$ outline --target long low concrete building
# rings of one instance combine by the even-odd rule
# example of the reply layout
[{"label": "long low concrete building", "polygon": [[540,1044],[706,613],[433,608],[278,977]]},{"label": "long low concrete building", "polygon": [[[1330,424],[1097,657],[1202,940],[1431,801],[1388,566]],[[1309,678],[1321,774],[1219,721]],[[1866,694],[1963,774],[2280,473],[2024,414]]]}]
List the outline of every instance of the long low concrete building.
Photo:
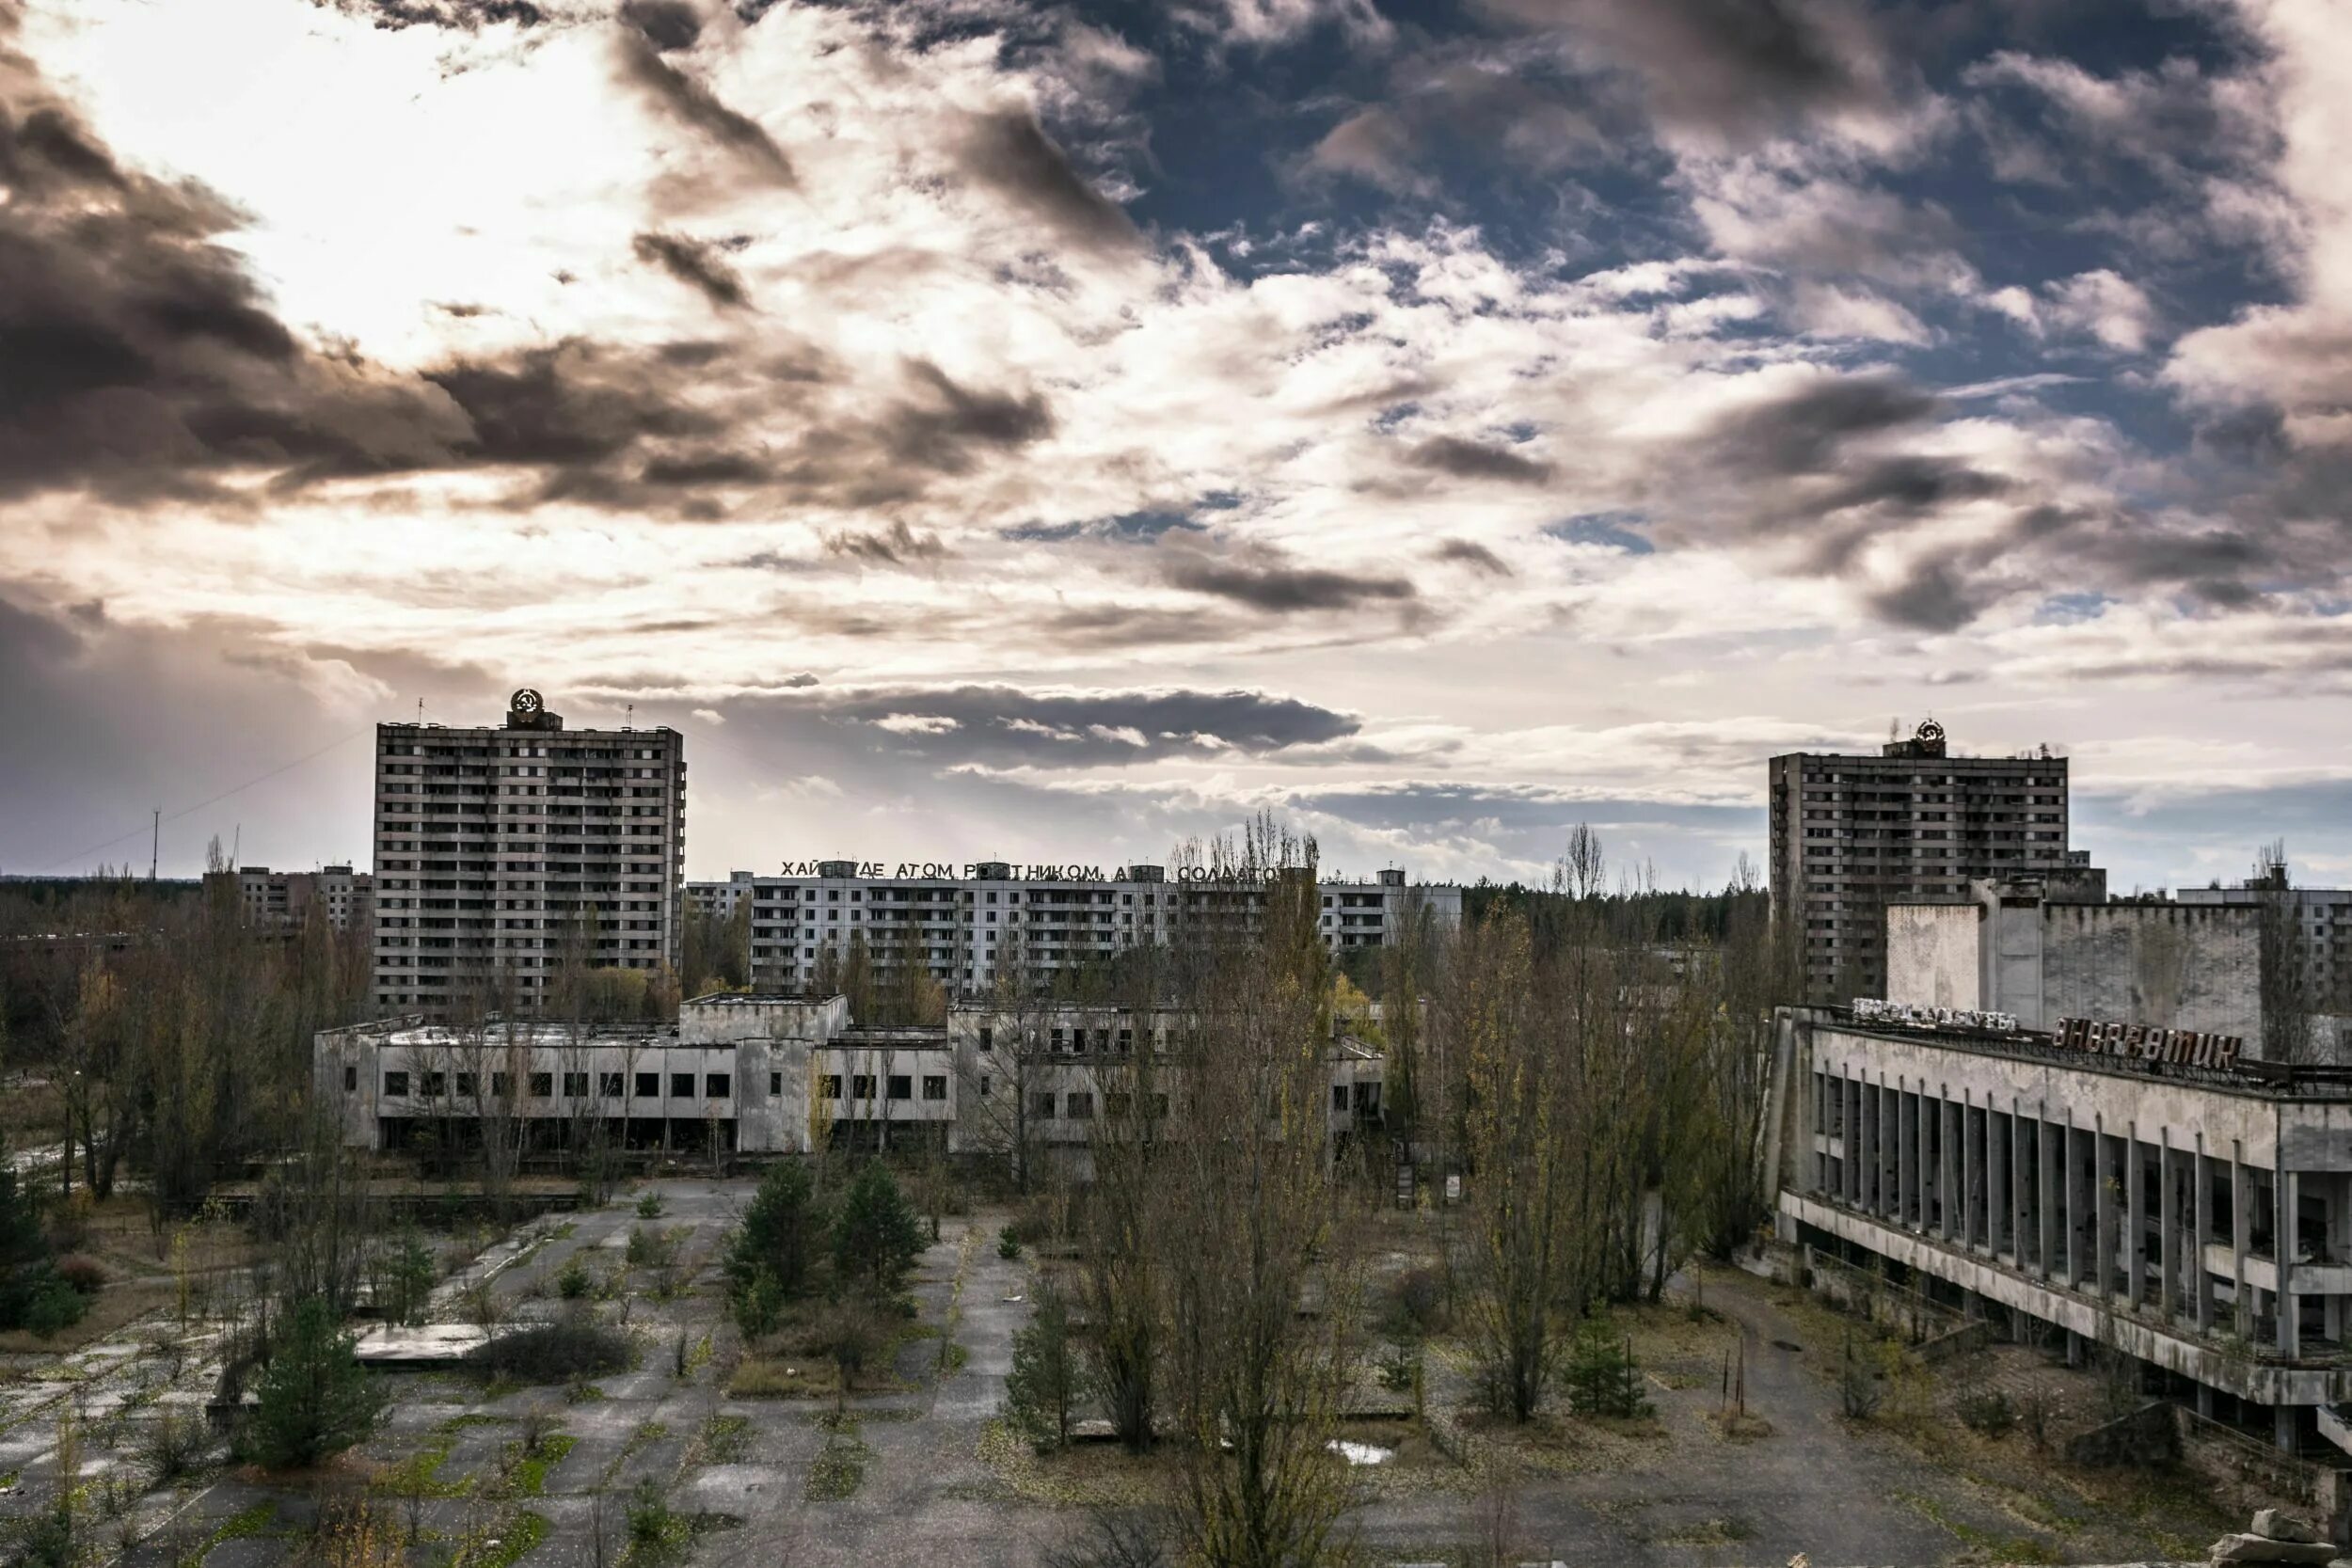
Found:
[{"label": "long low concrete building", "polygon": [[2204,1414],[2269,1428],[2282,1448],[2322,1437],[2351,1448],[2336,1407],[2352,1395],[2346,1303],[2352,1302],[2352,1073],[2240,1061],[2213,1067],[2231,1053],[2153,1031],[2124,1038],[2073,1035],[1989,1027],[1979,1018],[1942,1026],[1858,1021],[1828,1009],[1785,1009],[1777,1022],[1784,1103],[1776,1138],[1781,1237],[1888,1271],[1955,1305],[2028,1319],[2074,1338],[2069,1348],[2106,1344],[2170,1375]]},{"label": "long low concrete building", "polygon": [[[320,1102],[334,1107],[346,1147],[390,1149],[476,1146],[490,1124],[521,1148],[554,1149],[593,1135],[622,1148],[800,1153],[829,1147],[1002,1154],[1015,1144],[1082,1169],[1098,1123],[1116,1114],[1136,1075],[1125,1069],[1139,1053],[1168,1064],[1154,1082],[1176,1086],[1194,1033],[1216,1024],[1171,1011],[1026,1003],[1009,1012],[980,1006],[955,1006],[943,1026],[865,1026],[851,1019],[847,999],[719,994],[683,1003],[676,1024],[569,1025],[523,1017],[460,1028],[411,1016],[324,1031],[314,1040],[314,1073]],[[1344,1036],[1333,1037],[1327,1056],[1328,1124],[1334,1146],[1382,1127],[1383,1054]]]}]

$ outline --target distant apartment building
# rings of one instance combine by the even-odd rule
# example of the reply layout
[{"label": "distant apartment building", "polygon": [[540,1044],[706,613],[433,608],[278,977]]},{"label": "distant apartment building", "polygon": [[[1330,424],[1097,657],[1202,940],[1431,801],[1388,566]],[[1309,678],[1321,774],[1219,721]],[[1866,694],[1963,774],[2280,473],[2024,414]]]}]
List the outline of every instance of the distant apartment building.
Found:
[{"label": "distant apartment building", "polygon": [[[988,990],[1009,963],[1044,976],[1108,958],[1126,947],[1168,943],[1190,925],[1254,920],[1263,902],[1263,886],[1135,863],[1104,873],[1091,868],[983,862],[962,866],[886,864],[840,860],[808,863],[773,877],[739,870],[727,881],[689,883],[690,907],[723,919],[749,900],[751,978],[756,990],[803,992],[820,982],[855,943],[883,969],[914,962],[950,990],[966,994]],[[1463,892],[1458,886],[1407,884],[1405,872],[1391,868],[1366,881],[1329,880],[1317,883],[1318,929],[1332,952],[1390,944],[1418,910],[1438,927],[1459,925]]]},{"label": "distant apartment building", "polygon": [[373,878],[345,864],[325,866],[314,872],[278,872],[263,866],[246,866],[206,875],[207,893],[217,887],[232,887],[245,923],[259,927],[300,928],[315,914],[335,930],[367,932],[373,917]]},{"label": "distant apartment building", "polygon": [[379,724],[376,746],[374,1003],[381,1011],[535,1008],[567,958],[588,966],[652,970],[679,957],[686,783],[681,736],[670,728],[567,731],[534,690],[516,691],[502,725],[478,728],[410,722]]},{"label": "distant apartment building", "polygon": [[1795,925],[1810,999],[1824,1002],[1886,994],[1885,911],[1887,904],[1963,897],[1972,879],[2034,876],[2097,902],[2105,897],[2105,874],[2069,847],[2069,774],[2067,758],[2042,753],[2004,758],[1951,755],[1943,727],[1930,720],[1911,738],[1887,742],[1880,754],[1788,753],[1769,762],[1770,882],[1775,915]]}]

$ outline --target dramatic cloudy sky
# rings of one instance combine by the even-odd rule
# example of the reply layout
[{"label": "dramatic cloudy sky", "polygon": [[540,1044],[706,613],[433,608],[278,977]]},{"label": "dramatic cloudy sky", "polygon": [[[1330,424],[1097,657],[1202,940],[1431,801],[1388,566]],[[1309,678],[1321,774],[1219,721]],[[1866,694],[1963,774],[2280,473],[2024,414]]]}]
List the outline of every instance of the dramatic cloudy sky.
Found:
[{"label": "dramatic cloudy sky", "polygon": [[0,871],[145,860],[148,809],[165,809],[165,869],[192,871],[213,832],[279,866],[366,855],[368,727],[383,717],[484,722],[526,683],[575,722],[670,722],[689,736],[691,875],[818,854],[1116,862],[1275,806],[1348,869],[1507,878],[1541,868],[1580,818],[1668,882],[1718,883],[1760,839],[1768,753],[1865,744],[1931,711],[1972,752],[2057,744],[2075,758],[2076,835],[2128,888],[2233,874],[2279,834],[2312,881],[2352,879],[2352,10],[2340,0],[0,0]]}]

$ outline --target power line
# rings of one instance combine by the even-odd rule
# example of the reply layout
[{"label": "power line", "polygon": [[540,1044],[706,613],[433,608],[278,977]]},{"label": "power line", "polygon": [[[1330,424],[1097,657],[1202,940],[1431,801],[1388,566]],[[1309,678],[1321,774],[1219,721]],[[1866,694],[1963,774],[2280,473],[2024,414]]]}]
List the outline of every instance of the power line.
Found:
[{"label": "power line", "polygon": [[[151,831],[158,833],[162,823],[171,822],[211,806],[313,760],[372,731],[375,727],[371,723],[340,737],[301,756],[280,765],[205,800],[174,811],[151,824]],[[135,829],[39,868],[43,873],[75,862],[135,836]]]}]

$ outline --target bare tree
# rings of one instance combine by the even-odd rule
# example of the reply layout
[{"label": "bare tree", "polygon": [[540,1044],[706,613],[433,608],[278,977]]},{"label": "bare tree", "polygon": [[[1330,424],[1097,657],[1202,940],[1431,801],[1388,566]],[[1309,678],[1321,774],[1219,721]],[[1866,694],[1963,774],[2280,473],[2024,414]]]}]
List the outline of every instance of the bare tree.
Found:
[{"label": "bare tree", "polygon": [[1328,1449],[1351,1371],[1350,1331],[1359,1285],[1345,1234],[1336,1223],[1343,1190],[1333,1168],[1328,1104],[1331,1051],[1330,976],[1318,926],[1314,846],[1260,816],[1236,847],[1218,847],[1211,872],[1256,895],[1252,915],[1194,932],[1183,981],[1198,1023],[1170,1065],[1176,1125],[1155,1160],[1170,1330],[1167,1357],[1171,1411],[1186,1440],[1177,1512],[1185,1544],[1201,1561],[1239,1568],[1278,1568],[1339,1560],[1348,1488]]}]

